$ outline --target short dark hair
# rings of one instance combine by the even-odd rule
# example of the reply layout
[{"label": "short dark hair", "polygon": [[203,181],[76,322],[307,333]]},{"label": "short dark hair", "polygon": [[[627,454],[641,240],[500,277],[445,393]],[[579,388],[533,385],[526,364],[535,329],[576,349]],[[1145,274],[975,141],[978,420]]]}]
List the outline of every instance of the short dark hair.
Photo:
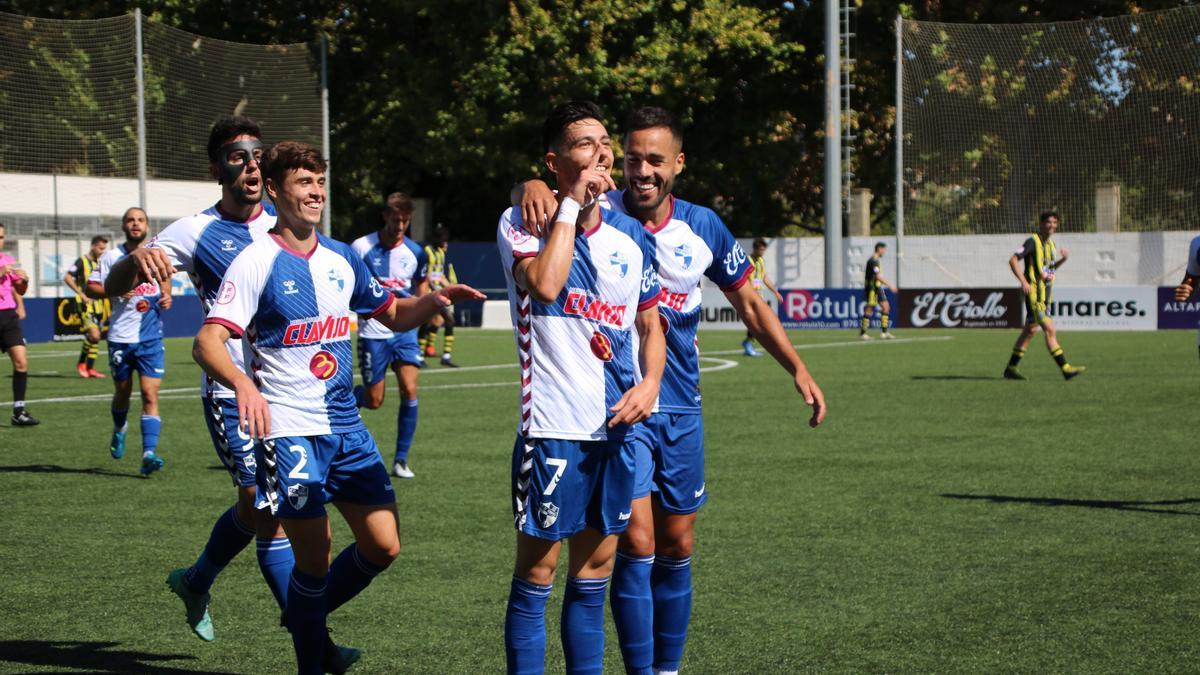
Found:
[{"label": "short dark hair", "polygon": [[566,129],[576,122],[587,119],[595,119],[603,124],[604,113],[598,105],[590,101],[573,101],[555,106],[544,121],[542,132],[543,149],[550,151],[560,145],[565,135]]},{"label": "short dark hair", "polygon": [[93,245],[102,242],[106,244],[109,243],[109,239],[104,235],[96,235],[92,237],[90,244]]},{"label": "short dark hair", "polygon": [[753,247],[767,247],[768,245],[767,241],[763,238],[760,237],[755,239],[753,243]]},{"label": "short dark hair", "polygon": [[1051,217],[1057,220],[1061,220],[1057,212],[1051,210],[1043,211],[1039,216],[1039,223],[1045,224]]},{"label": "short dark hair", "polygon": [[385,199],[386,209],[396,211],[402,215],[411,215],[415,210],[415,205],[411,197],[403,192],[398,191],[390,193]]},{"label": "short dark hair", "polygon": [[627,134],[636,131],[664,127],[669,129],[675,140],[682,146],[683,140],[683,128],[677,118],[669,111],[663,108],[654,106],[644,106],[631,112],[626,119],[624,132]]},{"label": "short dark hair", "polygon": [[306,143],[295,141],[281,141],[270,148],[264,157],[262,171],[265,178],[269,180],[273,180],[277,188],[281,187],[285,177],[290,171],[305,169],[318,173],[325,173],[327,166],[326,162],[319,150],[313,146]]},{"label": "short dark hair", "polygon": [[885,248],[887,247],[887,243],[883,241],[877,241],[874,247],[874,250],[877,251],[881,248]]},{"label": "short dark hair", "polygon": [[439,225],[433,232],[430,242],[436,246],[440,246],[448,242],[450,235],[449,231],[446,227]]},{"label": "short dark hair", "polygon": [[244,116],[237,115],[224,117],[216,121],[211,128],[207,146],[207,153],[211,162],[219,161],[218,152],[221,146],[231,141],[238,136],[243,134],[253,136],[261,140],[262,136],[259,124],[255,120]]}]

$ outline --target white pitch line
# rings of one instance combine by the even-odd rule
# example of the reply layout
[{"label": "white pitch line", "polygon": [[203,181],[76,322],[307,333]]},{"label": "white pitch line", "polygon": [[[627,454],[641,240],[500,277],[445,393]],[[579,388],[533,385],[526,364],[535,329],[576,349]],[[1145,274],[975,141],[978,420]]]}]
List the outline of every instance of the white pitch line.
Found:
[{"label": "white pitch line", "polygon": [[[859,340],[819,343],[797,344],[792,345],[796,350],[809,349],[867,346],[874,344],[899,344],[925,342],[946,341],[953,340],[954,336],[931,336],[927,337],[905,338],[896,338],[889,340],[881,340],[875,339],[868,341]],[[704,351],[700,355],[732,355],[745,353],[740,349],[732,350]]]},{"label": "white pitch line", "polygon": [[[699,358],[716,364],[700,368],[700,372],[715,372],[735,368],[742,364],[737,361],[715,358],[715,355],[741,354],[742,350],[720,350],[716,351],[701,352]],[[468,383],[420,386],[419,390],[437,390],[483,388],[513,386],[517,382],[506,381],[489,383]],[[110,393],[26,400],[28,404],[97,401],[111,399]],[[849,347],[875,344],[876,341],[843,341],[837,342],[792,345],[798,349]],[[182,399],[195,397],[197,392],[195,387],[160,389],[160,399]],[[445,369],[429,371],[423,374],[443,373],[515,368],[517,364],[490,364],[481,366],[471,366],[454,369]],[[953,340],[953,336],[929,336],[931,337],[901,338],[878,342],[893,344],[941,341]],[[11,405],[11,401],[0,402],[0,406]],[[139,393],[135,391],[131,398],[140,398]],[[174,396],[174,394],[190,394],[182,396]],[[395,392],[396,387],[388,387]]]}]

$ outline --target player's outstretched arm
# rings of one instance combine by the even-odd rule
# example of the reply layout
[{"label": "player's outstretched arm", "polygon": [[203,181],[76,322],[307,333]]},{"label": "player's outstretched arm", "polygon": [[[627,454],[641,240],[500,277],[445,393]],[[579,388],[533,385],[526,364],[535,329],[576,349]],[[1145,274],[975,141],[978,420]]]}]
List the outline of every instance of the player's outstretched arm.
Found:
[{"label": "player's outstretched arm", "polygon": [[1060,256],[1052,265],[1053,268],[1056,269],[1062,266],[1067,260],[1069,256],[1068,248],[1063,247],[1059,247],[1058,250]]},{"label": "player's outstretched arm", "polygon": [[879,281],[883,284],[894,294],[898,293],[897,287],[885,278],[883,274],[880,273],[876,275]]},{"label": "player's outstretched arm", "polygon": [[822,391],[809,373],[806,366],[793,347],[777,316],[748,283],[724,293],[738,313],[748,330],[788,373],[793,376],[796,389],[803,396],[805,403],[814,409],[809,422],[810,427],[816,427],[824,420],[827,410]]},{"label": "player's outstretched arm", "polygon": [[521,209],[523,227],[534,236],[540,238],[547,233],[552,218],[558,209],[558,202],[554,193],[546,183],[539,179],[532,179],[515,185],[510,194],[511,204]]},{"label": "player's outstretched arm", "polygon": [[204,323],[194,341],[192,354],[194,359],[209,376],[235,392],[239,413],[239,428],[253,438],[265,438],[270,431],[270,419],[269,406],[251,379],[233,363],[224,345],[234,335],[228,327],[219,323]]},{"label": "player's outstretched arm", "polygon": [[83,293],[86,297],[94,299],[103,299],[108,297],[104,283],[93,281],[88,281],[83,289]]},{"label": "player's outstretched arm", "polygon": [[135,288],[143,280],[154,280],[162,284],[169,284],[170,278],[176,271],[165,252],[158,248],[138,247],[113,265],[104,283],[104,296],[121,296]]},{"label": "player's outstretched arm", "polygon": [[486,299],[486,295],[469,286],[462,284],[454,284],[418,297],[398,298],[392,302],[379,314],[373,317],[393,331],[401,332],[410,330],[425,324],[444,307],[465,301]]},{"label": "player's outstretched arm", "polygon": [[639,359],[643,380],[627,391],[610,410],[614,413],[607,426],[611,428],[621,424],[634,424],[644,420],[651,414],[659,393],[666,357],[666,347],[657,305],[638,311],[635,321],[640,342]]}]

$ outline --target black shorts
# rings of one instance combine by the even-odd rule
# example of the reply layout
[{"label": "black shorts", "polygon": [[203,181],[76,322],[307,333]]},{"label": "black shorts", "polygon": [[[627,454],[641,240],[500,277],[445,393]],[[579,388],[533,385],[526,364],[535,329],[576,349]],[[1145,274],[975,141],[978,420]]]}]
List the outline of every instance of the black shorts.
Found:
[{"label": "black shorts", "polygon": [[26,344],[17,315],[16,309],[7,309],[5,310],[0,310],[0,352],[6,352],[14,346],[23,346]]},{"label": "black shorts", "polygon": [[866,307],[873,307],[888,301],[884,287],[881,286],[877,288],[869,286],[864,288],[864,293],[863,297]]}]

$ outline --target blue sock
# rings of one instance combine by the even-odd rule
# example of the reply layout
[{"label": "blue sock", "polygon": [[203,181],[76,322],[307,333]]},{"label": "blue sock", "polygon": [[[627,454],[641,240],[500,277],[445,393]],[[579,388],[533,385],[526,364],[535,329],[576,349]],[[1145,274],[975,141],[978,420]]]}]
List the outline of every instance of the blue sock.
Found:
[{"label": "blue sock", "polygon": [[604,642],[604,604],[609,579],[569,578],[562,606],[561,635],[566,664],[566,672],[570,675],[601,675],[603,670]]},{"label": "blue sock", "polygon": [[654,668],[660,670],[677,671],[681,661],[687,634],[692,601],[691,557],[677,558],[657,555],[651,576],[651,584],[654,601]]},{"label": "blue sock", "polygon": [[143,445],[143,454],[150,453],[155,453],[157,448],[162,424],[161,417],[143,414],[141,417],[141,429]]},{"label": "blue sock", "polygon": [[197,594],[203,594],[210,589],[216,577],[233,558],[254,538],[255,532],[252,528],[243,524],[236,518],[235,507],[230,507],[215,523],[204,550],[194,565],[188,569],[185,578],[188,588]]},{"label": "blue sock", "polygon": [[367,560],[363,557],[356,544],[351,544],[344,549],[333,562],[330,568],[327,613],[331,613],[354,597],[366,588],[376,576],[386,569]]},{"label": "blue sock", "polygon": [[291,633],[297,659],[299,675],[323,675],[322,661],[327,637],[326,622],[326,610],[327,584],[326,577],[312,577],[293,567],[290,579],[287,606],[285,610],[288,628]]},{"label": "blue sock", "polygon": [[120,410],[115,407],[111,407],[111,413],[114,425],[114,432],[124,432],[127,427],[128,408],[122,409]]},{"label": "blue sock", "polygon": [[289,540],[285,537],[257,539],[257,557],[261,573],[281,609],[286,609],[290,576],[294,566],[294,555]]},{"label": "blue sock", "polygon": [[617,552],[613,571],[611,591],[611,608],[627,675],[651,675],[653,660],[654,599],[651,591],[650,578],[655,556],[633,556]]},{"label": "blue sock", "polygon": [[418,415],[418,399],[402,400],[398,414],[398,431],[396,447],[395,461],[406,461],[408,453],[416,431]]},{"label": "blue sock", "polygon": [[552,590],[552,585],[541,586],[514,577],[512,581],[505,619],[505,646],[507,662],[507,672],[511,675],[539,674],[544,672],[546,634],[545,627],[545,607]]}]

